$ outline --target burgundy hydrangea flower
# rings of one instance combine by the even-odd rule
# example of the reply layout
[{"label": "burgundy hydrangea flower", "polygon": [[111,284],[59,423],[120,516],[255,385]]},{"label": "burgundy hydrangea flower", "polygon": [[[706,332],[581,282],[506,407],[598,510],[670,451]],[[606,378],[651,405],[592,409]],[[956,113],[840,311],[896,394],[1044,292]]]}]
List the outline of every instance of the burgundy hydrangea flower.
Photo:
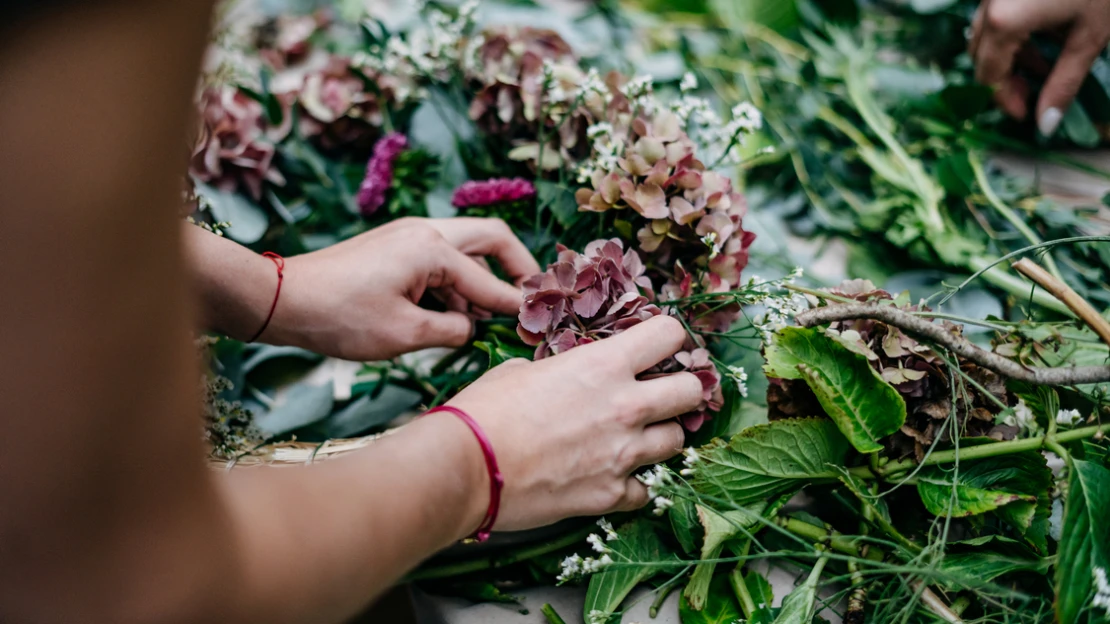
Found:
[{"label": "burgundy hydrangea flower", "polygon": [[190,173],[196,179],[226,191],[234,191],[244,187],[254,199],[260,199],[264,181],[283,186],[286,180],[273,165],[274,146],[288,131],[288,127],[272,128],[265,123],[262,105],[231,85],[207,88],[200,96],[199,109],[201,125],[190,163]]},{"label": "burgundy hydrangea flower", "polygon": [[383,138],[375,145],[373,154],[368,163],[364,180],[361,184],[357,197],[357,201],[363,216],[368,217],[372,215],[385,204],[385,195],[392,185],[394,177],[393,165],[396,159],[408,146],[408,141],[406,135],[399,133],[391,133]]},{"label": "burgundy hydrangea flower", "polygon": [[535,188],[531,182],[521,178],[496,178],[482,181],[468,181],[459,186],[453,194],[452,204],[457,208],[485,207],[500,204],[507,204],[534,198],[536,194]]},{"label": "burgundy hydrangea flower", "polygon": [[323,67],[307,74],[299,91],[299,102],[301,106],[300,130],[303,136],[309,138],[324,151],[342,150],[348,152],[368,149],[375,137],[379,135],[383,121],[383,103],[387,104],[392,94],[385,82],[377,80],[380,96],[368,89],[365,81],[356,71],[347,57],[337,55],[329,58]]},{"label": "burgundy hydrangea flower", "polygon": [[[523,285],[525,298],[520,310],[517,332],[527,344],[536,346],[535,359],[539,360],[614,335],[664,312],[653,302],[654,294],[639,255],[634,249],[625,250],[620,239],[592,241],[582,255],[560,246],[558,260],[543,273],[527,280]],[[713,411],[719,411],[723,402],[719,376],[705,349],[698,348],[691,339],[687,349],[644,373],[645,378],[683,371],[693,372],[703,382],[704,402],[698,409],[682,418],[684,426],[691,431],[697,430]]]}]

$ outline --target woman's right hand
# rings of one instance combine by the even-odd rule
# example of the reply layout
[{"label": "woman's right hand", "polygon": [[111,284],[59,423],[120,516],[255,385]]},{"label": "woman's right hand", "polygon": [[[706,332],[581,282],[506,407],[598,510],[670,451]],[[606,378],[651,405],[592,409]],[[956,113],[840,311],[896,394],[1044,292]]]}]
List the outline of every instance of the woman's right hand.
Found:
[{"label": "woman's right hand", "polygon": [[1037,105],[1036,115],[1040,132],[1047,137],[1054,134],[1071,102],[1075,97],[1098,55],[1105,49],[1110,38],[1110,0],[984,0],[973,21],[969,52],[976,65],[976,78],[983,84],[996,88],[996,100],[1007,113],[1020,120],[1027,115],[1028,86],[1022,78],[1014,74],[1014,64],[1034,32],[1064,27],[1066,33],[1061,54],[1048,76]]},{"label": "woman's right hand", "polygon": [[[635,376],[680,350],[687,336],[680,321],[661,315],[614,336],[541,361],[512,360],[496,367],[448,403],[475,417],[489,437],[505,480],[497,530],[524,530],[571,517],[636,509],[648,503],[647,490],[632,474],[637,468],[666,460],[680,452],[684,443],[684,429],[672,418],[695,409],[702,400],[702,384],[695,375],[685,372],[639,382]],[[478,463],[482,455],[471,453]],[[489,502],[483,498],[480,510]]]}]

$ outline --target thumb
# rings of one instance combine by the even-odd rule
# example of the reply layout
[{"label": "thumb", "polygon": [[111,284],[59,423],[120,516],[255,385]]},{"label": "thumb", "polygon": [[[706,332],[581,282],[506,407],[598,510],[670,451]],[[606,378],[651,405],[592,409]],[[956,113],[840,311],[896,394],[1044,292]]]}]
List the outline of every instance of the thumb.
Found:
[{"label": "thumb", "polygon": [[417,308],[412,319],[412,325],[414,329],[414,338],[411,346],[413,350],[434,347],[460,347],[467,344],[473,334],[473,322],[467,315],[455,311],[438,312]]},{"label": "thumb", "polygon": [[1060,56],[1046,82],[1038,103],[1038,128],[1043,136],[1050,137],[1057,131],[1065,112],[1073,101],[1101,50],[1099,46],[1093,44],[1093,38],[1076,29],[1070,35]]}]

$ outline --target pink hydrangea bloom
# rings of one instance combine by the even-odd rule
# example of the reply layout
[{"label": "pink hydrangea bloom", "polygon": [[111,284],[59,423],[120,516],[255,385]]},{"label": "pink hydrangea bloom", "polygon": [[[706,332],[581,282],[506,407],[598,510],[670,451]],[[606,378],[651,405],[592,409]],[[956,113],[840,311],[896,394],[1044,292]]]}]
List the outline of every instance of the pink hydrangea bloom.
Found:
[{"label": "pink hydrangea bloom", "polygon": [[514,202],[535,198],[536,190],[532,183],[522,178],[495,178],[482,181],[467,181],[456,189],[451,203],[457,208],[481,207]]},{"label": "pink hydrangea bloom", "polygon": [[375,145],[373,154],[368,163],[365,177],[360,187],[357,197],[358,204],[363,215],[368,217],[372,215],[385,204],[385,195],[392,185],[394,176],[393,166],[396,159],[408,146],[408,141],[405,135],[398,133],[391,133],[383,138]]}]

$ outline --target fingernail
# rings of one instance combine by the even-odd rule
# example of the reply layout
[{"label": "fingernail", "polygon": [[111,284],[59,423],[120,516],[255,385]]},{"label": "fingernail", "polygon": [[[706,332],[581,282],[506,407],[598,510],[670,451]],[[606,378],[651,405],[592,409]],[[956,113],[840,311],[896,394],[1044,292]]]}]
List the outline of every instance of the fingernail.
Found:
[{"label": "fingernail", "polygon": [[1045,110],[1041,115],[1038,122],[1039,132],[1046,137],[1050,137],[1054,135],[1062,119],[1063,115],[1060,109],[1053,107]]}]

